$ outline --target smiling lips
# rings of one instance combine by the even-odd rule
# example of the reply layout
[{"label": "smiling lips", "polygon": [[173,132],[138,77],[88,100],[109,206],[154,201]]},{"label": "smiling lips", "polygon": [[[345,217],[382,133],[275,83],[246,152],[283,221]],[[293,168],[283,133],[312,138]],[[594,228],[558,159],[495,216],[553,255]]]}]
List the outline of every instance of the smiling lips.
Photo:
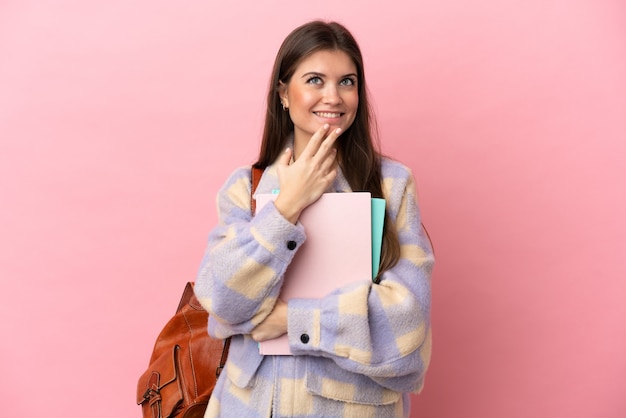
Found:
[{"label": "smiling lips", "polygon": [[338,118],[342,115],[341,113],[327,112],[313,112],[318,116],[324,118]]}]

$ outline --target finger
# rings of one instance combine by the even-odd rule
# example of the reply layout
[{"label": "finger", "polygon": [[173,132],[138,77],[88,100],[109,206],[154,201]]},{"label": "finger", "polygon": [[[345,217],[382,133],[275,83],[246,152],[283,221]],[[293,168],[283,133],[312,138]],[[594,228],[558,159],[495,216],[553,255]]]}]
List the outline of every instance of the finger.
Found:
[{"label": "finger", "polygon": [[262,341],[262,340],[266,339],[267,334],[264,326],[262,321],[262,323],[260,324],[252,330],[250,334],[253,339],[254,340],[258,342]]},{"label": "finger", "polygon": [[310,157],[316,154],[320,147],[320,146],[327,135],[330,126],[327,124],[325,124],[316,131],[310,139],[302,153],[301,157]]},{"label": "finger", "polygon": [[337,165],[334,165],[333,167],[328,173],[325,177],[325,181],[329,184],[333,182],[337,175]]},{"label": "finger", "polygon": [[290,164],[293,152],[292,148],[287,148],[280,157],[278,163],[285,166]]},{"label": "finger", "polygon": [[335,155],[332,154],[334,150],[336,150],[335,144],[338,137],[340,136],[342,132],[341,128],[338,128],[329,133],[329,134],[323,141],[320,145],[315,157],[319,158],[321,161],[328,158],[335,158]]},{"label": "finger", "polygon": [[332,170],[334,166],[338,165],[337,156],[337,149],[333,147],[329,151],[325,157],[321,160],[320,164],[320,168],[323,173],[326,173]]},{"label": "finger", "polygon": [[324,142],[325,144],[329,144],[329,146],[332,146],[343,132],[342,128],[338,128],[329,133],[330,134],[325,138]]}]

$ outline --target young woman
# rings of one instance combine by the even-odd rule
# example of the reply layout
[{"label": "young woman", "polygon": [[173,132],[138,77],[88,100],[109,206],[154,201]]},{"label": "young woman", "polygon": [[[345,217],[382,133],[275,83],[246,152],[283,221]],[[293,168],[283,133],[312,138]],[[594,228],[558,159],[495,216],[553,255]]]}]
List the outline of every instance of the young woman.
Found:
[{"label": "young woman", "polygon": [[[295,29],[284,41],[276,58],[269,89],[262,145],[256,167],[264,170],[256,193],[281,190],[276,200],[252,215],[250,206],[251,166],[236,169],[218,193],[219,223],[211,233],[194,290],[210,314],[209,333],[216,338],[232,337],[228,361],[212,395],[205,417],[408,417],[410,393],[421,391],[430,357],[431,343],[430,314],[430,278],[434,260],[430,242],[421,225],[413,175],[404,165],[382,156],[376,148],[361,53],[352,35],[340,24],[314,21]],[[298,220],[301,213],[325,192],[371,191],[372,197],[384,197],[387,202],[380,271],[375,283],[368,277],[357,283],[339,288],[322,299],[297,299],[284,302],[279,297],[284,275],[306,237],[306,230]],[[277,337],[287,333],[292,356],[260,356],[258,342]]]}]

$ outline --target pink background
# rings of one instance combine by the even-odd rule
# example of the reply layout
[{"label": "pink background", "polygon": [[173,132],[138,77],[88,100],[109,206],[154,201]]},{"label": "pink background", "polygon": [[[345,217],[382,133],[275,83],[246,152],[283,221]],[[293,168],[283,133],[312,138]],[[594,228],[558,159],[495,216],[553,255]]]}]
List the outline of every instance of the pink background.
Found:
[{"label": "pink background", "polygon": [[424,392],[414,400],[414,418],[626,417],[626,305],[625,218],[626,206],[626,6],[622,0],[433,0],[385,2],[357,0],[302,2],[271,0],[260,2],[153,1],[5,0],[0,5],[0,395],[3,417],[140,417],[135,401],[136,379],[145,369],[157,332],[174,311],[185,281],[194,279],[208,233],[216,221],[214,198],[217,189],[234,167],[252,162],[257,151],[269,72],[279,44],[292,28],[312,18],[336,19],[346,24],[361,43],[386,151],[411,167],[417,178],[424,218],[435,244],[438,261],[433,283],[434,353]]}]

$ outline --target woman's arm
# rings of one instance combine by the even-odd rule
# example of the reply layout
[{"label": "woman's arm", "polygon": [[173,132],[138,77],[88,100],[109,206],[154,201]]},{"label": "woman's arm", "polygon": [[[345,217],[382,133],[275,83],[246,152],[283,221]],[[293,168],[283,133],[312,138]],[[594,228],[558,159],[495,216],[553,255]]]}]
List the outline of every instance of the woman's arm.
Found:
[{"label": "woman's arm", "polygon": [[[434,259],[430,242],[421,225],[419,212],[416,201],[414,180],[409,171],[395,162],[386,177],[388,210],[398,233],[401,250],[400,260],[394,267],[383,273],[381,284],[363,283],[344,286],[321,300],[299,299],[289,301],[288,318],[288,331],[291,349],[294,354],[320,356],[330,358],[343,369],[368,376],[382,385],[394,390],[407,392],[419,389],[430,358],[430,301],[431,293],[430,280]],[[299,338],[303,334],[310,338]]]},{"label": "woman's arm", "polygon": [[220,338],[235,334],[248,334],[271,313],[281,288],[284,271],[305,239],[304,231],[297,221],[302,210],[317,200],[333,181],[337,173],[335,142],[341,133],[340,129],[330,131],[327,124],[318,129],[308,142],[296,161],[292,163],[293,149],[287,149],[276,162],[280,191],[276,201],[267,205],[253,217],[250,210],[250,169],[236,171],[218,193],[219,224],[210,234],[209,243],[199,273],[196,293],[205,307],[212,315],[208,331]]},{"label": "woman's arm", "polygon": [[[218,193],[218,224],[211,233],[205,254],[201,264],[196,282],[195,291],[199,300],[215,321],[211,321],[209,331],[217,337],[223,338],[236,334],[248,334],[270,314],[277,299],[285,270],[305,238],[303,228],[286,220],[271,203],[259,210],[256,216],[252,217],[250,206],[250,167],[235,170]],[[297,245],[286,245],[292,241]]]}]

